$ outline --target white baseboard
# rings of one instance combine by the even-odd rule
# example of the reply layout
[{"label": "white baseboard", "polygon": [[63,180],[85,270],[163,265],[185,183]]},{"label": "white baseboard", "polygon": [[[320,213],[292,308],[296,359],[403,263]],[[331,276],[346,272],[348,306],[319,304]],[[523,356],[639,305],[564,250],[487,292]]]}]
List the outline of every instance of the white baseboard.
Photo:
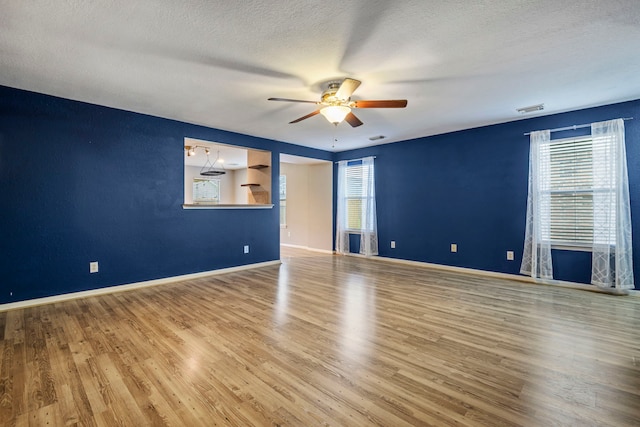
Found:
[{"label": "white baseboard", "polygon": [[120,292],[177,282],[186,280],[190,280],[239,271],[281,264],[280,260],[269,261],[208,271],[188,274],[128,284],[118,285],[96,289],[52,296],[3,304],[0,304],[0,312],[16,309],[48,304],[70,300]]},{"label": "white baseboard", "polygon": [[[559,286],[609,294],[622,295],[627,294],[633,296],[640,296],[640,290],[618,290],[613,288],[609,289],[599,288],[593,285],[557,280],[551,280],[535,279],[529,276],[517,275],[506,273],[494,272],[463,267],[451,266],[418,261],[376,256],[366,257],[367,258],[374,260],[403,264],[446,271],[476,275],[480,276],[498,278],[543,285]],[[346,254],[349,256],[364,257],[366,256],[359,254]]]},{"label": "white baseboard", "polygon": [[306,246],[289,244],[282,243],[279,245],[287,247],[296,248],[297,248],[306,250],[316,252],[328,254],[333,254],[334,252],[335,251],[329,250],[319,249]]},{"label": "white baseboard", "polygon": [[[82,298],[127,291],[148,287],[228,273],[281,264],[281,260],[263,262],[214,270],[140,282],[71,293],[9,303],[0,304],[0,312],[16,309],[48,304]],[[349,256],[365,258],[379,261],[396,263],[453,272],[505,279],[543,285],[559,286],[591,291],[617,294],[615,289],[610,290],[598,288],[592,285],[555,280],[541,280],[525,276],[480,270],[469,268],[443,265],[431,263],[378,256],[368,257],[358,254],[345,254]],[[283,246],[299,248],[333,255],[333,251],[324,250],[285,244],[280,244]],[[640,297],[640,290],[629,290],[628,295]]]},{"label": "white baseboard", "polygon": [[425,262],[408,260],[386,257],[375,256],[370,258],[383,261],[430,268],[440,270],[453,272],[470,274],[488,277],[500,278],[528,282],[533,284],[537,281],[531,277],[527,276],[514,275],[507,273],[494,272],[463,267],[451,266]]}]

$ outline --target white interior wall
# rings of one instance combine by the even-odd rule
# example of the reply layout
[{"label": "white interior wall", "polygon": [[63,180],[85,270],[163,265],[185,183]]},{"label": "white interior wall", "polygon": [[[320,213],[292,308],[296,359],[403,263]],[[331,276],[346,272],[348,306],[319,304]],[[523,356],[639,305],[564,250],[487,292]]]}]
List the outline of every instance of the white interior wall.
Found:
[{"label": "white interior wall", "polygon": [[243,187],[240,185],[248,182],[247,173],[247,169],[237,169],[234,174],[234,188],[236,189],[234,199],[231,203],[238,204],[248,204],[248,187]]},{"label": "white interior wall", "polygon": [[287,176],[287,228],[281,228],[280,243],[323,250],[332,250],[332,165],[329,161],[325,163],[308,165],[304,164],[280,163],[280,173]]},{"label": "white interior wall", "polygon": [[281,175],[286,175],[286,188],[287,193],[286,208],[286,228],[281,228],[281,243],[307,247],[308,245],[308,237],[307,235],[309,226],[308,221],[309,192],[308,177],[308,167],[304,165],[299,165],[287,163],[281,163],[280,172]]},{"label": "white interior wall", "polygon": [[327,163],[308,165],[308,180],[310,199],[308,213],[308,247],[332,251],[333,242],[333,211],[332,207],[333,199],[332,185],[333,173],[332,163],[328,162]]}]

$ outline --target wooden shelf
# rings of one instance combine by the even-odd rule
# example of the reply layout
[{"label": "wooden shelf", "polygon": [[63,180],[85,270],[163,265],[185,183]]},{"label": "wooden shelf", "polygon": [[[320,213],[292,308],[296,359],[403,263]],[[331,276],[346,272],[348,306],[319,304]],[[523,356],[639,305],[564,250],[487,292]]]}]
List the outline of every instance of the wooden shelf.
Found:
[{"label": "wooden shelf", "polygon": [[247,167],[250,169],[262,169],[270,167],[268,166],[270,165],[261,164],[257,164],[255,165],[251,165]]},{"label": "wooden shelf", "polygon": [[260,186],[260,184],[254,183],[248,183],[246,184],[241,184],[241,187],[249,187]]}]

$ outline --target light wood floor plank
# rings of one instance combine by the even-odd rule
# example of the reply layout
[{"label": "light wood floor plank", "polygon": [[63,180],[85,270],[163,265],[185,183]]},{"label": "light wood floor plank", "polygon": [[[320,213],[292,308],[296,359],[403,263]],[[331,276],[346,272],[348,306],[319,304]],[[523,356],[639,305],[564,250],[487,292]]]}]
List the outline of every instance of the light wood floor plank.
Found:
[{"label": "light wood floor plank", "polygon": [[640,425],[640,298],[537,285],[360,258],[336,256],[283,247],[283,264],[194,280],[0,313],[0,426],[44,425],[263,426],[635,426]]}]

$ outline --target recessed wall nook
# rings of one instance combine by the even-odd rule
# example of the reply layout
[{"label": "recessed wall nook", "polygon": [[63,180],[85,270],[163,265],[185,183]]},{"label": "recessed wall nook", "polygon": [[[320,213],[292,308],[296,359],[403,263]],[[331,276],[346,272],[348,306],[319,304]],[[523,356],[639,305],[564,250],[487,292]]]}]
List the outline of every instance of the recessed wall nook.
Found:
[{"label": "recessed wall nook", "polygon": [[190,138],[184,138],[184,209],[264,209],[272,208],[271,197],[271,182],[272,178],[271,157],[271,151],[253,149]]}]

